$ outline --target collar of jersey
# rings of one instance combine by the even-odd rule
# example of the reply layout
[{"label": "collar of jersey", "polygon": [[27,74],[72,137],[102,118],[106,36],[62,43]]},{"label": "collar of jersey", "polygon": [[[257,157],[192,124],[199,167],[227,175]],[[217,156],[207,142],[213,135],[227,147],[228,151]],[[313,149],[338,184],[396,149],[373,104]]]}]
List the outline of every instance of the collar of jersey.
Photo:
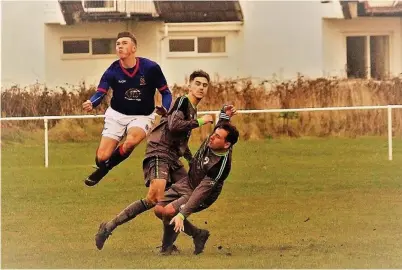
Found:
[{"label": "collar of jersey", "polygon": [[194,105],[189,98],[187,94],[185,96],[187,97],[190,103],[195,110],[196,108],[198,107]]},{"label": "collar of jersey", "polygon": [[221,156],[220,157],[227,155],[227,154],[229,151],[229,150],[223,153],[218,153],[214,152],[211,148],[211,152],[217,156]]},{"label": "collar of jersey", "polygon": [[122,70],[127,76],[131,77],[131,78],[135,76],[139,69],[140,63],[139,59],[140,58],[136,57],[136,66],[135,64],[134,69],[132,73],[130,73],[127,69],[126,70],[123,66],[121,62],[121,60],[119,60],[119,64]]}]

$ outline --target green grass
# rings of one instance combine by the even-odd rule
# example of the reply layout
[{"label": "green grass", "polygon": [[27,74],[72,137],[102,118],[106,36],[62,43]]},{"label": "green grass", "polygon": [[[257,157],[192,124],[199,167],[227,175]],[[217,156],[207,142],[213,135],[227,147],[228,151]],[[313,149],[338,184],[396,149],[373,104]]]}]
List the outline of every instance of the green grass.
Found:
[{"label": "green grass", "polygon": [[254,142],[241,142],[235,147],[233,169],[220,198],[210,209],[192,216],[191,220],[196,224],[212,231],[204,253],[198,256],[191,255],[193,248],[191,239],[185,235],[179,236],[177,243],[182,253],[168,257],[161,257],[157,254],[162,234],[162,226],[151,211],[116,229],[101,252],[94,246],[94,236],[101,221],[109,220],[134,200],[144,197],[147,191],[143,184],[141,164],[145,146],[140,146],[129,159],[116,168],[97,186],[91,188],[84,186],[83,180],[91,171],[97,143],[50,143],[50,168],[43,167],[43,145],[6,143],[2,145],[1,268],[402,268],[402,178],[401,174],[402,152],[402,140],[394,139],[394,161],[388,161],[387,142],[385,138],[331,139],[289,139]]}]

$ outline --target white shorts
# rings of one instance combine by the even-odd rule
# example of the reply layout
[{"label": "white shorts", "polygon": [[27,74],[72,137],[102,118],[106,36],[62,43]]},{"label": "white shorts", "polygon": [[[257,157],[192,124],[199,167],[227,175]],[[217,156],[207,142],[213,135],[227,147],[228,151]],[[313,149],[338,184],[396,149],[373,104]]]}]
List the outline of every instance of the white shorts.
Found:
[{"label": "white shorts", "polygon": [[128,115],[122,114],[109,107],[105,113],[104,128],[102,132],[102,136],[108,137],[114,139],[118,141],[122,140],[127,131],[132,127],[137,127],[143,129],[147,135],[151,130],[154,124],[155,120],[155,113],[146,116],[142,115]]}]

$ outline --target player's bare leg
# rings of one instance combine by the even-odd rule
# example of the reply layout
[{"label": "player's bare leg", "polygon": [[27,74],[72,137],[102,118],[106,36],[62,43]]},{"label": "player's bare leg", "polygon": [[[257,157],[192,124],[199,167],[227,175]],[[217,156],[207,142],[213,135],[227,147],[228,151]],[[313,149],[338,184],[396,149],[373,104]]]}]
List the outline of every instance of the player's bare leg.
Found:
[{"label": "player's bare leg", "polygon": [[127,158],[128,158],[137,145],[147,136],[144,130],[138,127],[131,127],[128,131],[125,141],[121,145],[116,148],[118,142],[108,137],[101,137],[104,138],[117,142],[113,145],[113,149],[111,151],[110,147],[113,143],[105,142],[105,147],[102,149],[100,146],[97,152],[97,163],[98,169],[86,179],[85,183],[90,186],[97,184],[111,169],[119,164]]},{"label": "player's bare leg", "polygon": [[107,161],[111,156],[113,152],[118,144],[119,141],[116,140],[108,137],[102,136],[99,146],[96,152],[96,157],[95,161],[98,168],[86,179],[85,180],[85,184],[89,186],[92,186],[96,184],[106,175],[108,171],[106,163]]},{"label": "player's bare leg", "polygon": [[143,129],[138,127],[132,127],[128,129],[127,135],[125,141],[116,149],[114,150],[107,163],[108,167],[109,170],[121,163],[123,161],[130,156],[135,147],[143,141],[147,135]]}]

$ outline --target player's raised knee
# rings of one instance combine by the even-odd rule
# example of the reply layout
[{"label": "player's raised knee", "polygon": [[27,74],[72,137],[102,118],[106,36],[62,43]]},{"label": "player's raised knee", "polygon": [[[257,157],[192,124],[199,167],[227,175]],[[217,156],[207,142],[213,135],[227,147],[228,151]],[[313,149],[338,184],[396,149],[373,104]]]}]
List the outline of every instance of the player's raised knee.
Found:
[{"label": "player's raised knee", "polygon": [[176,209],[172,206],[174,205],[169,204],[168,205],[164,207],[163,214],[165,217],[169,217],[169,218],[173,217],[176,213]]},{"label": "player's raised knee", "polygon": [[126,139],[124,143],[126,148],[132,147],[133,148],[141,142],[146,136],[146,135],[145,131],[139,128],[132,128],[134,129],[130,129],[129,133],[127,135]]},{"label": "player's raised knee", "polygon": [[160,219],[164,218],[163,217],[164,211],[164,207],[160,205],[156,205],[154,209],[154,214]]},{"label": "player's raised knee", "polygon": [[123,146],[125,150],[125,153],[129,153],[133,151],[136,146],[137,146],[139,142],[135,141],[136,140],[131,140],[128,138],[127,138],[124,143]]},{"label": "player's raised knee", "polygon": [[96,154],[97,159],[100,163],[101,162],[108,160],[110,158],[111,154],[110,152],[102,149],[98,149],[98,150]]}]

